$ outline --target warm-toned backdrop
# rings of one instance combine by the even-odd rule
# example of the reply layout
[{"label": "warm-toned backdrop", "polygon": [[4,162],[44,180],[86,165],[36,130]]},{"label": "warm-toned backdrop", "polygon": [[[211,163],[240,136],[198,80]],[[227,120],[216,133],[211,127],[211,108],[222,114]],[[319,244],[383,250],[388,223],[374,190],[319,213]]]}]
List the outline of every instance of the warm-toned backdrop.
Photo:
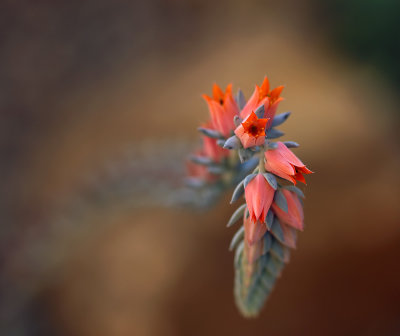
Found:
[{"label": "warm-toned backdrop", "polygon": [[[2,321],[3,334],[30,335],[95,336],[118,335],[400,335],[400,245],[398,100],[396,83],[370,63],[357,61],[331,41],[322,12],[315,9],[315,2],[223,1],[216,5],[211,1],[85,1],[3,2],[1,66],[1,197]],[[228,205],[229,194],[208,211],[164,207],[165,200],[179,183],[181,160],[197,139],[196,126],[208,117],[201,93],[210,93],[213,82],[241,87],[248,97],[253,88],[267,73],[273,85],[286,85],[280,110],[294,112],[284,127],[285,139],[299,142],[298,156],[314,171],[306,189],[306,231],[299,236],[298,247],[258,320],[245,320],[238,314],[233,301],[233,255],[226,249],[235,230],[224,228],[233,208]]]}]

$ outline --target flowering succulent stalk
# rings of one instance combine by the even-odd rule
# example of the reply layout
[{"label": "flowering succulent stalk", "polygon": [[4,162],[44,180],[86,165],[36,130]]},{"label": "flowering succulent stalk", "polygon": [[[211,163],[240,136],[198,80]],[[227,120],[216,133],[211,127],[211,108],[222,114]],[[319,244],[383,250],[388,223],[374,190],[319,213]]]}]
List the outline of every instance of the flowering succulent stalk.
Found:
[{"label": "flowering succulent stalk", "polygon": [[232,96],[232,87],[230,83],[224,93],[215,83],[213,89],[213,98],[203,95],[209,107],[210,121],[198,130],[203,134],[202,147],[190,158],[187,182],[189,186],[198,190],[201,195],[210,198],[210,204],[225,190],[234,187],[231,204],[243,197],[245,201],[233,214],[227,225],[229,228],[240,221],[242,224],[231,241],[230,249],[235,251],[234,264],[235,270],[234,293],[236,303],[241,313],[247,317],[255,316],[259,313],[282,271],[283,267],[289,260],[290,250],[296,247],[297,231],[303,231],[304,217],[302,204],[303,192],[296,186],[297,180],[305,184],[304,175],[312,173],[289,148],[299,147],[294,141],[276,142],[272,141],[284,134],[276,128],[286,121],[290,113],[275,114],[279,104],[283,99],[281,95],[283,85],[271,90],[267,76],[261,86],[256,86],[251,98],[246,102],[243,93],[239,90],[236,96]]}]

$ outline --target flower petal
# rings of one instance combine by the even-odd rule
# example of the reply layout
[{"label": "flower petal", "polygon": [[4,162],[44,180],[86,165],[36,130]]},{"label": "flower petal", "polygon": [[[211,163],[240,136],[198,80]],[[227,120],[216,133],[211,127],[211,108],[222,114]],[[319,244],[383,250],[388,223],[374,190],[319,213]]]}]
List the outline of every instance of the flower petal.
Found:
[{"label": "flower petal", "polygon": [[250,246],[255,244],[256,243],[261,240],[262,236],[263,237],[267,230],[266,224],[259,221],[253,222],[249,216],[247,219],[245,217],[244,220],[245,240]]},{"label": "flower petal", "polygon": [[244,119],[249,116],[251,112],[257,108],[259,104],[258,105],[259,99],[259,91],[256,85],[256,87],[252,95],[248,101],[247,102],[245,106],[242,110],[240,114],[240,116],[243,120]]}]

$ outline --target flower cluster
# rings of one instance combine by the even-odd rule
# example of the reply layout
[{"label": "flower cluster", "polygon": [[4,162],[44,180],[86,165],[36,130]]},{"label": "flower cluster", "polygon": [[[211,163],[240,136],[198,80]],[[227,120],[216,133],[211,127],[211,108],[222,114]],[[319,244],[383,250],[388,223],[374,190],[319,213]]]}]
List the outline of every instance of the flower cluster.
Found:
[{"label": "flower cluster", "polygon": [[189,185],[200,190],[212,190],[214,196],[235,185],[231,203],[235,202],[244,195],[245,201],[234,213],[228,223],[228,228],[242,219],[242,225],[233,237],[230,248],[235,250],[235,297],[239,310],[246,316],[254,316],[258,314],[272,288],[284,265],[289,259],[290,248],[296,248],[296,230],[303,231],[304,219],[302,203],[303,193],[296,185],[298,181],[306,183],[304,175],[312,173],[292,151],[298,144],[291,141],[272,141],[284,134],[275,128],[286,121],[290,113],[275,114],[282,99],[281,94],[284,87],[280,86],[271,90],[269,81],[266,76],[261,86],[256,85],[254,92],[247,103],[241,90],[234,97],[232,93],[232,85],[228,85],[225,92],[214,83],[212,97],[204,95],[210,114],[210,119],[204,126],[199,128],[203,139],[201,148],[191,157],[188,166],[189,176],[187,180]]}]

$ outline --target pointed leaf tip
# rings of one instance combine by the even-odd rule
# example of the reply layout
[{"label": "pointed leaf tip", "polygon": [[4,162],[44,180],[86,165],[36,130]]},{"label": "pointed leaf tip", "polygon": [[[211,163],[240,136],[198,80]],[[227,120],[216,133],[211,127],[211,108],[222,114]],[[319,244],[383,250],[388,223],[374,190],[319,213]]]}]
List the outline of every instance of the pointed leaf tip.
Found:
[{"label": "pointed leaf tip", "polygon": [[275,127],[280,125],[285,122],[288,118],[290,116],[291,112],[286,112],[275,116],[272,122],[271,127]]},{"label": "pointed leaf tip", "polygon": [[239,108],[241,110],[243,109],[246,103],[246,101],[243,91],[240,89],[239,89],[236,96],[236,101]]},{"label": "pointed leaf tip", "polygon": [[237,136],[234,135],[226,140],[224,144],[223,148],[231,150],[232,149],[237,149],[241,147],[241,143]]},{"label": "pointed leaf tip", "polygon": [[272,210],[270,209],[267,214],[266,219],[266,223],[268,230],[270,230],[273,224],[274,218],[274,214]]},{"label": "pointed leaf tip", "polygon": [[232,215],[227,225],[227,227],[231,227],[234,224],[241,218],[243,217],[245,209],[246,209],[246,204],[247,203],[243,204],[237,209],[236,210]]},{"label": "pointed leaf tip", "polygon": [[235,126],[237,127],[242,123],[242,119],[237,115],[235,115],[233,119]]},{"label": "pointed leaf tip", "polygon": [[275,257],[275,256],[277,252],[273,253],[272,249],[275,247],[275,249],[279,249],[280,248],[275,246],[277,245],[275,245],[277,241],[274,239],[273,239],[271,248],[270,252],[273,257],[269,258],[266,267],[267,271],[273,276],[276,277],[280,275],[282,267],[283,267],[283,261],[282,261],[278,258]]},{"label": "pointed leaf tip", "polygon": [[244,248],[244,241],[241,241],[238,245],[236,249],[234,261],[234,265],[237,267],[240,267],[240,259],[242,255]]},{"label": "pointed leaf tip", "polygon": [[256,157],[254,157],[248,160],[243,163],[241,163],[238,169],[240,174],[244,179],[244,176],[253,171],[257,166],[259,162],[259,159]]},{"label": "pointed leaf tip", "polygon": [[275,193],[274,200],[278,207],[285,212],[288,212],[288,206],[287,201],[284,195],[281,190],[277,190]]},{"label": "pointed leaf tip", "polygon": [[280,223],[277,217],[275,217],[271,228],[271,232],[277,240],[283,243],[284,243],[284,234]]},{"label": "pointed leaf tip", "polygon": [[264,117],[265,109],[264,104],[261,104],[254,112],[257,116],[258,118],[262,118]]},{"label": "pointed leaf tip", "polygon": [[201,165],[208,166],[213,164],[213,161],[209,158],[204,156],[192,155],[189,158],[193,163]]},{"label": "pointed leaf tip", "polygon": [[263,255],[267,253],[270,249],[272,244],[272,240],[271,236],[269,232],[268,232],[264,235],[263,248]]},{"label": "pointed leaf tip", "polygon": [[284,135],[284,133],[279,130],[278,130],[274,128],[270,128],[267,132],[267,139],[272,139],[280,137]]},{"label": "pointed leaf tip", "polygon": [[253,156],[253,155],[255,153],[248,149],[240,148],[238,150],[239,157],[241,162],[242,163],[248,160]]},{"label": "pointed leaf tip", "polygon": [[270,185],[274,190],[277,190],[278,184],[276,179],[274,175],[270,173],[264,173],[263,175],[264,177]]},{"label": "pointed leaf tip", "polygon": [[285,260],[284,247],[277,241],[279,240],[274,239],[272,244],[270,252],[275,258],[279,260],[280,268],[284,265],[280,264],[283,263]]},{"label": "pointed leaf tip", "polygon": [[286,147],[291,148],[296,148],[300,146],[299,144],[293,141],[284,141],[286,142],[282,142],[284,143]]},{"label": "pointed leaf tip", "polygon": [[244,226],[241,226],[238,231],[237,231],[233,237],[229,247],[229,251],[232,251],[238,244],[243,238],[244,236]]},{"label": "pointed leaf tip", "polygon": [[225,144],[226,140],[224,139],[217,139],[216,141],[217,145],[223,148]]},{"label": "pointed leaf tip", "polygon": [[244,188],[246,188],[249,183],[258,175],[256,174],[251,174],[247,176],[244,180]]},{"label": "pointed leaf tip", "polygon": [[198,127],[198,131],[205,135],[205,136],[216,139],[224,139],[224,136],[219,132],[215,130],[202,127]]},{"label": "pointed leaf tip", "polygon": [[243,183],[244,185],[244,180],[242,180],[236,187],[233,193],[232,198],[230,202],[230,204],[234,203],[236,201],[242,196],[244,192],[244,188]]}]

